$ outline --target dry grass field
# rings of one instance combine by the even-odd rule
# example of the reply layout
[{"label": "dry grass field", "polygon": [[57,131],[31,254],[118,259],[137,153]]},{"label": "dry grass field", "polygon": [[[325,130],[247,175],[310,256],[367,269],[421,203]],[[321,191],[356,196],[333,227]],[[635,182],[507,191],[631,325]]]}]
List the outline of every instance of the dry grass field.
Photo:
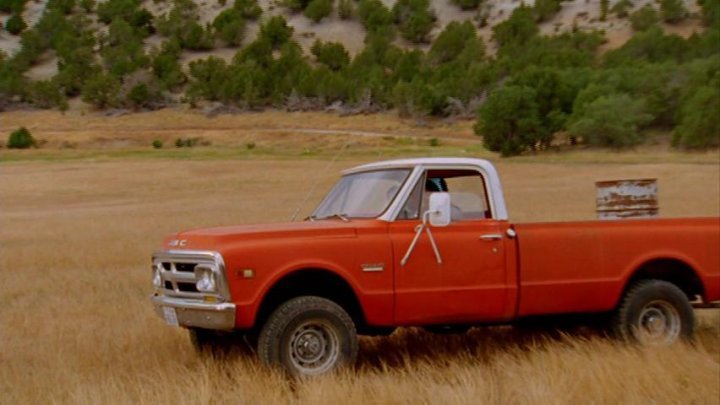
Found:
[{"label": "dry grass field", "polygon": [[[340,374],[308,381],[291,382],[240,355],[217,360],[196,356],[183,330],[168,327],[153,313],[150,302],[150,255],[167,233],[191,227],[288,220],[306,194],[309,182],[319,181],[318,189],[301,212],[306,214],[336,178],[339,169],[389,156],[461,154],[487,156],[496,161],[503,179],[511,215],[517,221],[589,219],[594,217],[594,180],[656,176],[659,180],[661,215],[667,217],[718,215],[720,211],[720,173],[717,153],[684,154],[653,146],[634,153],[615,154],[604,151],[561,152],[501,161],[481,149],[469,130],[471,123],[438,123],[424,128],[389,116],[339,118],[321,114],[283,116],[278,113],[220,117],[216,119],[168,113],[107,118],[80,115],[61,117],[55,113],[10,113],[0,115],[0,134],[23,124],[48,143],[44,149],[19,152],[0,149],[0,403],[192,403],[543,403],[680,403],[717,404],[720,397],[720,312],[701,311],[696,344],[657,349],[638,349],[581,331],[567,335],[557,333],[529,334],[506,327],[471,330],[467,335],[433,335],[414,329],[401,330],[387,338],[362,339],[359,366]],[[161,136],[169,144],[176,137],[194,134],[212,141],[212,147],[151,150],[150,141]],[[430,137],[440,138],[440,147],[428,147]],[[336,150],[344,144],[348,151],[337,157]],[[247,149],[246,143],[255,141],[257,148]],[[316,131],[298,134],[297,128]]]}]

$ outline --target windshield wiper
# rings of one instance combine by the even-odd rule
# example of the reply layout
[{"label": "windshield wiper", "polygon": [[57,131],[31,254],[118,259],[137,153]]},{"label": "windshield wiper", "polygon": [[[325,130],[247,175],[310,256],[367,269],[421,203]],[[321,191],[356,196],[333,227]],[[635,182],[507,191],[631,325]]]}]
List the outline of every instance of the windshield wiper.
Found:
[{"label": "windshield wiper", "polygon": [[310,215],[306,217],[305,216],[304,221],[308,221],[313,222],[317,219],[315,215]]}]

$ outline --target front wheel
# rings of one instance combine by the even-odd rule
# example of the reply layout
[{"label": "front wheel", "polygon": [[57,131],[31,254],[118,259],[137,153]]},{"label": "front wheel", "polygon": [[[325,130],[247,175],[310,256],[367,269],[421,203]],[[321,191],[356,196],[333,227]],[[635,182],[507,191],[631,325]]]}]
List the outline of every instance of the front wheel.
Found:
[{"label": "front wheel", "polygon": [[668,282],[659,280],[642,280],[631,287],[624,297],[622,303],[613,317],[612,328],[615,335],[624,340],[652,346],[666,346],[675,342],[679,339],[691,339],[693,335],[694,323],[694,312],[685,293],[676,286]]},{"label": "front wheel", "polygon": [[258,345],[258,354],[261,361],[268,365],[279,366],[292,376],[311,376],[323,374],[333,371],[343,366],[354,364],[358,349],[358,341],[353,321],[342,307],[327,299],[314,296],[302,296],[288,301],[278,307],[267,320],[260,333]]}]

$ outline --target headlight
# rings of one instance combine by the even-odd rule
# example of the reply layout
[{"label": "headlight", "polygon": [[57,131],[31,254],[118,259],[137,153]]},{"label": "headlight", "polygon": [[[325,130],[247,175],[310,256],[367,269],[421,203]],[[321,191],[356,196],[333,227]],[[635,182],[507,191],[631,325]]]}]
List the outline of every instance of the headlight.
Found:
[{"label": "headlight", "polygon": [[161,275],[162,265],[158,263],[153,266],[153,273],[152,280],[153,286],[157,288],[161,288],[162,286],[162,277]]},{"label": "headlight", "polygon": [[216,286],[215,275],[211,268],[206,267],[196,266],[195,271],[196,283],[196,287],[198,291],[203,292],[216,292]]}]

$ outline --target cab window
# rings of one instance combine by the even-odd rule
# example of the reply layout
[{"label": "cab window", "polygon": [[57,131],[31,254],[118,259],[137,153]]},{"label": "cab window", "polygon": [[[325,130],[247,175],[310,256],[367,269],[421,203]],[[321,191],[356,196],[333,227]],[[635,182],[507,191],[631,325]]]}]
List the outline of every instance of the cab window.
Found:
[{"label": "cab window", "polygon": [[481,174],[477,171],[464,169],[445,169],[443,170],[429,170],[420,178],[399,215],[397,219],[419,219],[421,214],[428,209],[429,195],[434,192],[447,192],[451,195],[452,207],[451,217],[453,221],[485,219],[491,217],[485,181]]}]

